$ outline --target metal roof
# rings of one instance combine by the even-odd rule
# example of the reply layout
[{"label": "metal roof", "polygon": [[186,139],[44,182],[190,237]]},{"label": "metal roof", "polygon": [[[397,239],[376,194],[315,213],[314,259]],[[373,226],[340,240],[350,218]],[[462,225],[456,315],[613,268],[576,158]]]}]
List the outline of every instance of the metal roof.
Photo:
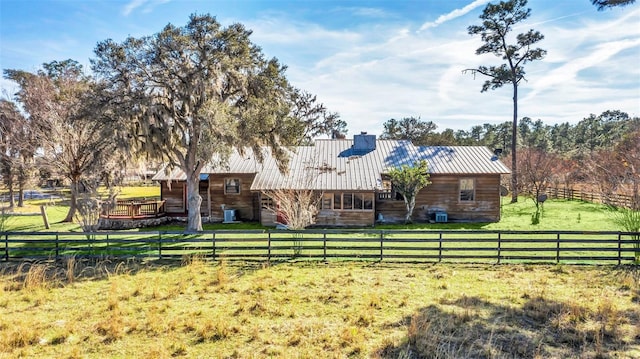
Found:
[{"label": "metal roof", "polygon": [[[420,160],[427,160],[430,174],[506,174],[511,172],[488,148],[481,146],[414,146],[410,141],[388,140],[375,140],[375,149],[367,151],[355,151],[353,147],[354,141],[350,139],[338,139],[334,140],[316,140],[314,146],[298,146],[291,153],[288,174],[283,174],[279,171],[275,159],[268,154],[261,165],[250,151],[243,156],[235,152],[230,156],[227,166],[205,167],[202,173],[257,173],[250,189],[254,190],[293,189],[313,188],[317,190],[334,191],[354,190],[372,191],[380,188],[382,183],[381,174],[387,173],[391,169],[405,164],[411,165]],[[176,180],[185,179],[184,173],[178,170],[168,176],[159,176],[162,170],[153,178],[156,180],[171,179]],[[271,153],[265,149],[266,154]]]}]

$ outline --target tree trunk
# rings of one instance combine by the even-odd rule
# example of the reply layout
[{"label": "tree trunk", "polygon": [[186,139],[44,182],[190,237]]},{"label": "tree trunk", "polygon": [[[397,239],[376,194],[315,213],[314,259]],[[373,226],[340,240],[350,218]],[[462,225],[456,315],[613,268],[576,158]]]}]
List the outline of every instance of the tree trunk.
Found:
[{"label": "tree trunk", "polygon": [[15,199],[14,197],[15,193],[13,189],[13,187],[10,183],[9,188],[9,209],[11,209],[15,208]]},{"label": "tree trunk", "polygon": [[202,231],[202,222],[200,210],[202,198],[199,194],[199,171],[195,171],[187,176],[187,193],[188,215],[188,221],[186,230],[189,232],[198,231]]},{"label": "tree trunk", "polygon": [[18,196],[18,207],[24,207],[24,189],[22,183],[19,183]]},{"label": "tree trunk", "polygon": [[408,200],[407,200],[405,196],[405,203],[407,211],[406,215],[405,216],[405,224],[412,223],[412,213],[415,207],[415,196]]},{"label": "tree trunk", "polygon": [[70,195],[69,210],[65,218],[62,222],[71,223],[73,222],[77,207],[77,199],[78,185],[78,181],[76,180],[72,180],[70,187]]},{"label": "tree trunk", "polygon": [[517,101],[518,95],[517,86],[517,82],[514,81],[513,88],[513,119],[512,136],[511,151],[512,155],[511,182],[511,190],[512,196],[511,203],[516,203],[518,200],[518,192],[517,161],[516,156],[517,158],[517,111]]}]

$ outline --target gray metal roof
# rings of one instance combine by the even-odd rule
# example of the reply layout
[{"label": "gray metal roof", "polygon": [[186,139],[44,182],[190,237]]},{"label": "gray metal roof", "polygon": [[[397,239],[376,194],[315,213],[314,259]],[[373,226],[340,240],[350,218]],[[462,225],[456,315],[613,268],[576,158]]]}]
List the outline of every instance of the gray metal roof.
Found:
[{"label": "gray metal roof", "polygon": [[[233,173],[256,173],[262,170],[263,165],[256,160],[255,156],[251,150],[241,155],[237,150],[233,150],[229,157],[228,161],[223,161],[217,156],[209,163],[205,165],[201,173],[206,174]],[[160,181],[165,180],[183,181],[186,180],[186,175],[180,168],[175,168],[168,172],[166,164],[153,176],[152,180]],[[265,148],[266,154],[270,153]],[[225,162],[222,164],[219,162]]]},{"label": "gray metal roof", "polygon": [[[255,190],[268,190],[288,188],[293,189],[313,188],[317,190],[334,191],[354,190],[371,191],[381,188],[381,174],[387,173],[391,169],[405,164],[411,165],[420,160],[427,160],[430,174],[507,174],[511,171],[484,146],[415,146],[409,141],[387,140],[375,140],[375,150],[359,151],[353,149],[354,140],[350,139],[337,140],[316,140],[314,146],[300,146],[295,148],[291,155],[288,174],[281,174],[273,156],[266,156],[263,164],[258,163],[250,151],[242,156],[235,152],[231,155],[227,167],[205,168],[202,173],[257,173],[250,189]],[[170,179],[177,180],[186,178],[181,171],[173,173],[168,176],[159,176],[162,171],[153,178],[157,180]]]}]

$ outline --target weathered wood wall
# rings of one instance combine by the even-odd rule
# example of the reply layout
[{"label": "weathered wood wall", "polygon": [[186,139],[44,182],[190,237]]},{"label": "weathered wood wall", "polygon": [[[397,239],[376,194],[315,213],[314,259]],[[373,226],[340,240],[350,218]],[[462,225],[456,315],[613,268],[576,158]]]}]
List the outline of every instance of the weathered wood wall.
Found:
[{"label": "weathered wood wall", "polygon": [[[224,203],[226,209],[232,209],[236,210],[236,219],[240,221],[258,221],[260,205],[259,200],[259,194],[256,192],[251,192],[250,188],[256,174],[211,174],[209,177],[211,208],[211,216],[210,220],[214,222],[223,222],[224,216],[222,206]],[[225,194],[224,189],[224,180],[227,178],[234,178],[240,180],[240,194]],[[203,199],[203,205],[206,210],[207,207],[206,190]]]},{"label": "weathered wood wall", "polygon": [[370,210],[320,210],[317,217],[316,226],[334,226],[339,227],[362,226],[366,226],[373,225],[375,222],[374,211]]},{"label": "weathered wood wall", "polygon": [[[442,175],[434,174],[430,179],[432,183],[418,193],[416,200],[416,205],[413,212],[413,220],[417,222],[425,222],[434,219],[434,212],[443,211],[447,213],[449,221],[496,222],[500,220],[500,198],[499,194],[500,182],[500,175]],[[406,211],[404,201],[384,200],[376,200],[376,213],[382,213],[385,222],[394,223],[403,222]],[[461,202],[459,198],[459,182],[460,178],[475,178],[475,201]]]},{"label": "weathered wood wall", "polygon": [[184,215],[187,209],[185,196],[186,190],[186,181],[171,181],[170,188],[166,181],[161,181],[161,200],[165,200],[165,212],[170,215]]},{"label": "weathered wood wall", "polygon": [[[499,193],[500,175],[436,175],[431,176],[432,183],[418,193],[412,219],[417,222],[426,222],[434,219],[434,212],[443,211],[447,213],[449,221],[495,222],[500,220],[500,198]],[[220,222],[224,219],[222,204],[228,209],[235,209],[238,221],[260,221],[266,225],[275,225],[275,214],[261,211],[259,192],[251,192],[250,187],[255,175],[251,174],[211,174],[208,181],[200,181],[200,193],[203,198],[201,209],[203,216],[209,216],[209,199],[211,203],[211,221]],[[406,208],[403,201],[389,200],[380,200],[376,197],[374,210],[320,210],[317,219],[317,226],[366,226],[374,224],[380,213],[386,223],[400,223],[404,221]],[[185,195],[186,183],[173,181],[170,190],[165,182],[162,183],[161,192],[167,214],[185,215],[187,209]],[[460,178],[475,178],[475,201],[461,202],[459,198],[459,182]],[[224,194],[224,178],[235,178],[240,180],[240,194]]]}]

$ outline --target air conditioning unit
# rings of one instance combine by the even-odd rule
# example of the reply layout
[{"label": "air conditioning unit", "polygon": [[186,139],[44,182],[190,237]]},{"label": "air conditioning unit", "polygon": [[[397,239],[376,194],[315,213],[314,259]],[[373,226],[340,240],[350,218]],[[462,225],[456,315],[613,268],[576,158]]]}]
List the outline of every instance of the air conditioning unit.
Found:
[{"label": "air conditioning unit", "polygon": [[225,209],[224,212],[224,219],[223,223],[231,223],[235,221],[236,221],[236,210],[232,209]]},{"label": "air conditioning unit", "polygon": [[435,217],[435,222],[438,223],[446,223],[448,220],[448,216],[446,212],[436,212]]}]

